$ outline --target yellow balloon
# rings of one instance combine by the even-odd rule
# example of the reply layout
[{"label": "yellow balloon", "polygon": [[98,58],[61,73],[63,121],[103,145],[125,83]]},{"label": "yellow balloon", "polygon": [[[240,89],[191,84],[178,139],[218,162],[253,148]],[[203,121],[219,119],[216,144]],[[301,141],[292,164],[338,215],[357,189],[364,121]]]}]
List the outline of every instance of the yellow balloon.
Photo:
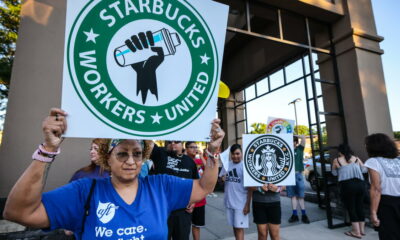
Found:
[{"label": "yellow balloon", "polygon": [[224,82],[220,81],[219,84],[219,88],[218,97],[220,98],[224,98],[224,99],[228,98],[230,94],[230,90],[229,88]]}]

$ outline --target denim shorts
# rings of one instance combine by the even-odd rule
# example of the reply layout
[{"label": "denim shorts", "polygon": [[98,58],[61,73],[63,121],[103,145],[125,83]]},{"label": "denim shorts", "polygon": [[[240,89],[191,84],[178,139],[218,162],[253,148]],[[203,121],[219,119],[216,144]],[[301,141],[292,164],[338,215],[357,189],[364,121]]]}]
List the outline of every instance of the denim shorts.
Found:
[{"label": "denim shorts", "polygon": [[304,181],[304,177],[302,173],[303,172],[297,172],[295,173],[296,185],[292,186],[287,186],[286,189],[288,198],[289,197],[295,197],[304,198],[304,188],[305,190]]}]

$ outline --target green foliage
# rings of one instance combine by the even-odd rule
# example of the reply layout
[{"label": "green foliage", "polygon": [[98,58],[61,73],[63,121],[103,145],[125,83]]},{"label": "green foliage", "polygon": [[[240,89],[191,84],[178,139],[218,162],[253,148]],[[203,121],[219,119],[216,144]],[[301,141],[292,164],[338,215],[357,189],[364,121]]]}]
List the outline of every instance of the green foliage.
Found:
[{"label": "green foliage", "polygon": [[400,131],[395,131],[394,134],[395,139],[400,140]]},{"label": "green foliage", "polygon": [[9,85],[11,74],[11,69],[14,58],[15,52],[15,48],[18,35],[18,30],[20,19],[20,15],[21,5],[20,0],[2,0],[2,4],[0,6],[0,84]]},{"label": "green foliage", "polygon": [[255,123],[251,124],[252,131],[251,129],[250,134],[262,134],[266,133],[266,124],[262,123]]},{"label": "green foliage", "polygon": [[302,125],[298,125],[296,126],[295,126],[294,130],[294,134],[297,135],[309,135],[309,128],[306,126]]},{"label": "green foliage", "polygon": [[7,104],[9,87],[11,76],[11,71],[15,53],[16,43],[18,36],[18,29],[20,21],[21,0],[2,0],[0,3],[0,130],[2,129],[2,125],[4,118]]},{"label": "green foliage", "polygon": [[[324,126],[321,128],[321,132],[322,146],[325,147],[328,145],[328,136],[326,126]],[[318,150],[319,149],[319,145],[318,138],[314,139],[313,141],[313,144],[314,150]],[[312,132],[315,138],[316,137],[317,137],[317,130],[315,127],[313,130],[312,128]]]}]

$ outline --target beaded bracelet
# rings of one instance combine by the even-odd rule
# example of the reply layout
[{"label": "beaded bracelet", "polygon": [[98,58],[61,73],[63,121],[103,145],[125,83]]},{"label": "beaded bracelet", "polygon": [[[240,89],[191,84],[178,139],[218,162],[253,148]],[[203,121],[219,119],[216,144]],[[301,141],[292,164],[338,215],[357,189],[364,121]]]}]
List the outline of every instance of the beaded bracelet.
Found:
[{"label": "beaded bracelet", "polygon": [[32,158],[33,160],[37,160],[42,162],[51,163],[60,152],[60,148],[58,148],[57,152],[50,152],[45,149],[43,144],[41,144],[37,147],[39,148],[33,153]]}]

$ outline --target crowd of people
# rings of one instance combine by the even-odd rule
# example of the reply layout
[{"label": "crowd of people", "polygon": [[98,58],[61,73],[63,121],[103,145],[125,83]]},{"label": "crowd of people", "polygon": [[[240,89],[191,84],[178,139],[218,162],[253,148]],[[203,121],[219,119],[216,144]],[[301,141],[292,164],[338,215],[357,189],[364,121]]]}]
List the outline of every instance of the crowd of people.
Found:
[{"label": "crowd of people", "polygon": [[[219,154],[225,133],[220,126],[220,120],[216,119],[211,124],[210,141],[202,152],[196,142],[168,141],[162,147],[149,140],[107,139],[93,139],[90,149],[90,164],[76,171],[68,184],[52,191],[43,194],[43,190],[51,163],[60,152],[59,148],[62,142],[62,136],[66,129],[66,113],[60,109],[52,109],[49,116],[43,122],[44,141],[33,154],[33,161],[16,183],[8,197],[4,213],[5,218],[31,227],[51,230],[63,228],[68,233],[73,233],[77,239],[88,239],[108,237],[115,239],[189,239],[191,231],[194,240],[200,239],[201,229],[206,225],[205,216],[206,196],[213,192],[218,178],[224,182],[224,202],[226,209],[227,222],[233,229],[235,239],[241,240],[245,238],[245,229],[249,227],[249,214],[252,205],[253,221],[257,226],[258,239],[280,240],[281,208],[281,192],[285,190],[292,203],[292,215],[287,221],[291,223],[299,221],[298,207],[301,211],[301,221],[306,224],[310,223],[304,204],[304,172],[303,160],[305,141],[304,136],[294,136],[295,172],[295,186],[281,186],[273,184],[265,184],[259,187],[244,187],[243,151],[239,144],[234,144],[229,148],[230,160],[227,166],[223,166],[219,172]],[[363,173],[369,172],[371,183],[370,194],[371,198],[370,221],[378,229],[380,239],[385,240],[400,239],[400,166],[400,158],[395,143],[385,134],[373,134],[366,138],[366,149],[370,158],[365,163],[346,145],[340,145],[338,149],[338,157],[332,161],[332,173],[338,177],[342,200],[350,217],[352,229],[344,234],[356,238],[362,238],[365,234],[365,218],[363,202],[366,193]]]}]

